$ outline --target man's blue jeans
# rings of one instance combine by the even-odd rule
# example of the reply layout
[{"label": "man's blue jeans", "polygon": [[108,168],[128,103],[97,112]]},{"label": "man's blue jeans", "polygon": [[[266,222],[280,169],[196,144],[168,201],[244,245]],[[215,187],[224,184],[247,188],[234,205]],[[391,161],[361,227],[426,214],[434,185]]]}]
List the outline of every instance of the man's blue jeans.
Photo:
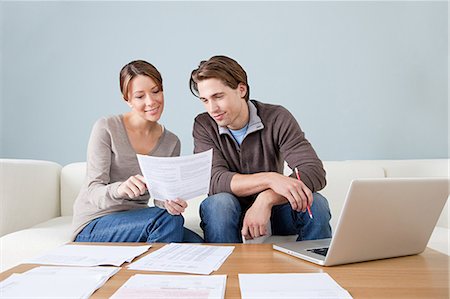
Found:
[{"label": "man's blue jeans", "polygon": [[[313,193],[314,200],[311,209],[314,219],[310,219],[307,212],[295,212],[288,203],[272,207],[271,226],[273,235],[298,235],[297,241],[304,240],[310,240],[327,238],[331,238],[331,227],[329,223],[331,215],[327,200],[320,193]],[[234,195],[227,193],[221,193],[210,196],[203,201],[200,207],[201,227],[204,232],[205,242],[210,243],[241,243],[242,239],[241,235],[242,221],[245,214],[238,200]]]},{"label": "man's blue jeans", "polygon": [[183,228],[184,220],[183,216],[174,216],[169,214],[166,210],[155,207],[150,207],[146,208],[119,212],[103,216],[92,221],[77,235],[75,242],[145,242],[149,243],[162,242],[168,243],[173,242],[198,243],[203,242],[202,238],[190,230]]}]

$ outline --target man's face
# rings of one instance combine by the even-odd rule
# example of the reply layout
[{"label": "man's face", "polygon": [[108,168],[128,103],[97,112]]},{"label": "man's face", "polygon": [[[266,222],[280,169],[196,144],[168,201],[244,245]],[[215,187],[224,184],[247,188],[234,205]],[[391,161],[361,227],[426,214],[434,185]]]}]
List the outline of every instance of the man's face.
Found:
[{"label": "man's face", "polygon": [[237,130],[245,126],[248,120],[248,113],[246,100],[244,99],[247,89],[245,85],[241,83],[235,90],[225,85],[221,80],[215,78],[211,78],[199,82],[197,85],[200,99],[203,103],[205,108],[208,113],[216,122],[220,126],[226,127]]}]

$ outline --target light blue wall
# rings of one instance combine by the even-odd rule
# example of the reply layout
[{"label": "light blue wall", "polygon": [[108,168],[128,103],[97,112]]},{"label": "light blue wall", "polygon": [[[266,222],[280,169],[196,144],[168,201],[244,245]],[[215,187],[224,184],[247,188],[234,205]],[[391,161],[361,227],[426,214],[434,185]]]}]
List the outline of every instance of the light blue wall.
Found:
[{"label": "light blue wall", "polygon": [[85,160],[86,146],[92,125],[98,117],[126,112],[128,108],[121,99],[118,84],[118,72],[124,64],[135,59],[145,59],[156,65],[164,76],[166,105],[162,122],[180,137],[184,155],[192,152],[191,132],[193,119],[204,108],[188,91],[189,74],[199,61],[217,54],[229,55],[240,62],[249,75],[252,97],[262,101],[281,104],[291,110],[323,160],[368,159],[448,158],[448,8],[446,2],[353,2],[92,2],[2,2],[1,7],[2,94],[1,103],[1,157],[53,160],[62,164]]}]

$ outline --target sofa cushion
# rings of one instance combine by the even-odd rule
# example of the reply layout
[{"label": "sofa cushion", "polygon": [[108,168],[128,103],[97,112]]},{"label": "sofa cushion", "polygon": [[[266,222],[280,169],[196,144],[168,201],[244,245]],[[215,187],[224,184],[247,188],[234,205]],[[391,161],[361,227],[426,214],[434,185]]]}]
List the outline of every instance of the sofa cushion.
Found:
[{"label": "sofa cushion", "polygon": [[22,229],[27,228],[31,226],[54,217],[60,216],[59,183],[61,166],[55,162],[19,159],[0,159],[0,236]]},{"label": "sofa cushion", "polygon": [[449,177],[449,167],[450,159],[416,159],[414,160],[375,160],[355,161],[355,163],[371,164],[375,164],[382,167],[385,171],[387,177]]},{"label": "sofa cushion", "polygon": [[185,222],[184,226],[189,229],[195,232],[202,237],[203,237],[203,231],[200,227],[200,221],[201,221],[199,213],[200,205],[203,200],[208,196],[206,195],[202,195],[187,201],[188,205],[188,206],[183,214],[184,220],[185,218]]},{"label": "sofa cushion", "polygon": [[72,216],[64,216],[62,217],[58,217],[29,228],[5,235],[0,240],[1,253],[0,254],[0,271],[4,271],[21,263],[26,262],[26,259],[42,254],[51,249],[69,242],[71,237],[71,230]]}]

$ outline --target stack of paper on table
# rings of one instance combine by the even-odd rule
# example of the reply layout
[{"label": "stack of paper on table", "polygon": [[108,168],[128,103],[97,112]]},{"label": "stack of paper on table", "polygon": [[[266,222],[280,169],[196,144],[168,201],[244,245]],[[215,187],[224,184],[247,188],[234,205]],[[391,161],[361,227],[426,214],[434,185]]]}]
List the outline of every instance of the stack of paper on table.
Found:
[{"label": "stack of paper on table", "polygon": [[318,298],[337,299],[352,298],[349,293],[338,284],[326,273],[294,273],[292,274],[239,274],[239,281],[242,299],[275,298]]},{"label": "stack of paper on table", "polygon": [[193,273],[196,274],[208,274],[219,269],[228,256],[232,253],[234,246],[219,246],[183,244],[171,243],[154,252],[149,254],[128,266],[129,269],[134,270],[160,271],[171,272]]},{"label": "stack of paper on table", "polygon": [[113,294],[112,299],[145,298],[158,298],[199,299],[210,299],[215,298],[219,299],[224,298],[226,283],[226,275],[199,276],[177,275],[159,275],[137,274],[133,276]]},{"label": "stack of paper on table", "polygon": [[152,245],[138,246],[106,246],[102,245],[98,246],[94,245],[64,245],[47,252],[40,256],[27,260],[26,263],[41,264],[76,266],[86,266],[109,265],[119,266],[126,262],[131,262],[136,257],[146,252]]},{"label": "stack of paper on table", "polygon": [[114,267],[43,267],[41,266],[20,274],[13,274],[9,277],[0,283],[0,298],[88,298],[112,276],[119,271],[120,268]]}]

